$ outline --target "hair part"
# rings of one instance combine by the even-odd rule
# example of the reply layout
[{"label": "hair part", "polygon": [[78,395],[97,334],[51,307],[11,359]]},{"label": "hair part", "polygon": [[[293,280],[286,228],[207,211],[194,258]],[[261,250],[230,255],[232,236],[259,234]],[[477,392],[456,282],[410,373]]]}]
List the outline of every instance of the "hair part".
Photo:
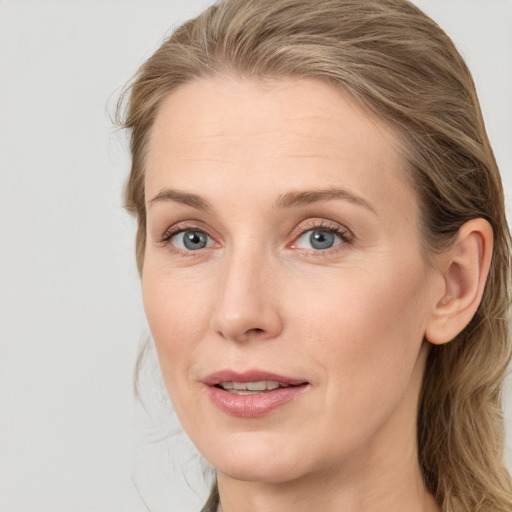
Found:
[{"label": "hair part", "polygon": [[[420,227],[426,257],[449,248],[463,223],[480,216],[491,224],[494,236],[493,260],[481,304],[469,325],[451,343],[432,347],[426,367],[418,415],[418,456],[426,485],[444,508],[451,511],[457,499],[468,512],[502,512],[512,509],[512,485],[503,461],[504,432],[501,399],[502,384],[511,354],[509,323],[511,296],[511,239],[505,215],[504,198],[499,172],[487,135],[471,74],[449,37],[430,18],[406,0],[224,0],[178,28],[143,65],[125,93],[129,98],[122,125],[131,131],[132,168],[125,190],[125,207],[137,217],[136,255],[139,272],[143,272],[146,226],[144,166],[151,129],[162,100],[183,84],[205,77],[227,74],[256,79],[301,77],[323,80],[350,94],[359,104],[386,122],[398,135],[411,182],[416,190],[422,214]],[[119,111],[124,110],[121,97]]]}]

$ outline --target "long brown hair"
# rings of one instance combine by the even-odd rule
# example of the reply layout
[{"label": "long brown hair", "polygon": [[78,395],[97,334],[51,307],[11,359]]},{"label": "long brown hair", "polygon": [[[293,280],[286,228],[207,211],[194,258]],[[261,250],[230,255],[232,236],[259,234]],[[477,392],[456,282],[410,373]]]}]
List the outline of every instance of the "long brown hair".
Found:
[{"label": "long brown hair", "polygon": [[[125,207],[138,217],[136,252],[139,271],[143,271],[146,224],[144,196],[144,162],[149,134],[159,105],[168,94],[182,84],[201,77],[225,73],[254,77],[309,77],[327,81],[352,95],[358,102],[392,126],[400,138],[403,155],[422,208],[421,230],[426,256],[449,247],[461,226],[471,218],[482,217],[492,225],[495,243],[492,264],[482,301],[471,323],[449,344],[432,347],[427,363],[418,415],[418,452],[425,483],[441,505],[448,511],[458,500],[467,511],[503,512],[512,510],[512,485],[502,459],[504,435],[501,402],[502,383],[511,353],[508,317],[511,303],[511,240],[505,215],[503,194],[498,168],[489,142],[471,74],[449,37],[432,20],[406,0],[224,0],[206,10],[201,15],[179,27],[144,64],[127,90],[129,99],[122,124],[131,131],[132,170],[125,189]],[[217,503],[214,489],[210,503]]]}]

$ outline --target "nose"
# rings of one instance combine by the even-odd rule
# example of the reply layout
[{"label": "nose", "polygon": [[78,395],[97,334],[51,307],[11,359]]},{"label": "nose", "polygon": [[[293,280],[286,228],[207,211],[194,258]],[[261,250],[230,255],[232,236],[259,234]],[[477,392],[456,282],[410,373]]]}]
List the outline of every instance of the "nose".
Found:
[{"label": "nose", "polygon": [[223,270],[219,278],[219,290],[211,319],[211,329],[223,338],[239,342],[255,339],[260,340],[267,340],[275,338],[282,332],[283,322],[279,300],[279,287],[276,269],[264,258],[255,254],[240,253],[231,255],[232,257],[223,262]]}]

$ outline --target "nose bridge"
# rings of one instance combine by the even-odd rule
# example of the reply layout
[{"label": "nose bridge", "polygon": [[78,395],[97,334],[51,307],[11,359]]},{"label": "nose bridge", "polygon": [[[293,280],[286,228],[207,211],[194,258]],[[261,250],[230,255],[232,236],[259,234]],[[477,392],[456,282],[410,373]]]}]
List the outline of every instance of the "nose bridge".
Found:
[{"label": "nose bridge", "polygon": [[279,334],[281,327],[281,319],[274,284],[272,277],[274,273],[270,256],[255,248],[252,243],[248,242],[231,250],[225,259],[219,281],[219,291],[212,319],[212,328],[223,337],[238,341],[250,338],[257,337],[261,339],[274,337]]}]

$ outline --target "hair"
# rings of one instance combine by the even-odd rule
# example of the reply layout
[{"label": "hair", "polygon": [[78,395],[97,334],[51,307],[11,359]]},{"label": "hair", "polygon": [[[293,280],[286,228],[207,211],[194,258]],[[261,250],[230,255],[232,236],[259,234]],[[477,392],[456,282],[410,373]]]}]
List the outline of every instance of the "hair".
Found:
[{"label": "hair", "polygon": [[[500,174],[487,136],[471,73],[450,39],[437,24],[407,0],[223,0],[176,29],[140,69],[119,103],[123,126],[131,131],[132,168],[125,190],[125,207],[137,217],[136,254],[139,273],[143,271],[146,225],[144,165],[150,131],[162,100],[179,86],[201,78],[227,74],[256,79],[307,78],[321,80],[340,88],[394,129],[399,140],[409,176],[421,207],[420,231],[426,257],[450,248],[462,224],[473,218],[484,218],[493,226],[494,246],[491,268],[480,306],[468,326],[448,344],[431,347],[425,371],[418,412],[418,456],[425,484],[444,510],[451,510],[458,501],[468,511],[502,512],[512,510],[512,484],[504,463],[504,432],[501,400],[502,386],[511,354],[509,315],[511,300],[511,238],[506,219]],[[219,498],[215,485],[209,503],[212,511]]]}]

